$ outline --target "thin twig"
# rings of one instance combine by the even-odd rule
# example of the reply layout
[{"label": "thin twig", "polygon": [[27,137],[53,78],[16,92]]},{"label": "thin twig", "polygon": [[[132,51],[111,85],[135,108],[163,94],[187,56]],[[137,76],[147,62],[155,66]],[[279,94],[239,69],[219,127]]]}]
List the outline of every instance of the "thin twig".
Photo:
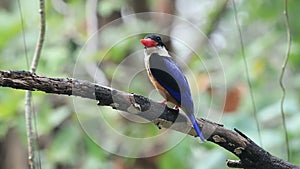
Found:
[{"label": "thin twig", "polygon": [[18,5],[18,9],[20,14],[20,18],[22,30],[22,36],[24,48],[25,57],[26,61],[26,66],[28,70],[29,68],[29,61],[28,57],[27,44],[25,34],[25,32],[24,19],[21,5],[20,0],[17,1]]},{"label": "thin twig", "polygon": [[234,12],[234,16],[238,31],[240,39],[241,48],[242,56],[244,64],[246,76],[247,81],[249,89],[251,100],[253,111],[253,113],[256,125],[259,138],[260,147],[261,145],[263,148],[262,143],[261,132],[259,122],[257,115],[257,110],[254,97],[253,89],[252,84],[250,78],[249,71],[245,54],[244,44],[243,39],[242,32],[240,26],[239,20],[237,15],[237,11],[236,7],[235,0],[232,0],[233,4]]},{"label": "thin twig", "polygon": [[31,112],[32,108],[31,103],[31,91],[26,91],[25,100],[25,115],[26,127],[27,137],[28,147],[27,145],[28,153],[28,164],[30,169],[34,169],[33,161],[34,157],[34,136],[33,132]]},{"label": "thin twig", "polygon": [[35,73],[36,69],[38,65],[39,60],[41,53],[44,42],[45,33],[46,29],[45,17],[45,13],[44,0],[39,0],[40,6],[39,12],[40,14],[40,30],[39,35],[34,54],[31,66],[31,72]]},{"label": "thin twig", "polygon": [[[28,164],[30,169],[34,169],[35,168],[34,163],[34,136],[32,120],[32,113],[33,113],[32,109],[31,100],[32,96],[31,91],[26,91],[25,100],[25,113],[26,129],[27,133],[28,149]],[[44,40],[46,26],[45,25],[45,13],[44,0],[40,0],[39,2],[40,8],[39,7],[40,19],[41,19],[40,24],[40,29],[39,33],[38,42],[37,42],[33,58],[31,65],[30,72],[34,73],[36,71],[41,53]]]},{"label": "thin twig", "polygon": [[288,133],[286,124],[286,120],[284,110],[284,103],[286,94],[286,90],[284,85],[283,83],[283,79],[286,67],[289,59],[291,44],[290,26],[289,22],[287,4],[287,0],[285,0],[284,3],[284,9],[283,13],[284,15],[284,19],[286,27],[287,45],[286,52],[282,67],[281,66],[281,71],[279,79],[279,83],[282,91],[282,95],[280,105],[282,119],[283,127],[285,135],[286,148],[287,154],[287,158],[289,162],[290,159],[290,155],[289,144]]}]

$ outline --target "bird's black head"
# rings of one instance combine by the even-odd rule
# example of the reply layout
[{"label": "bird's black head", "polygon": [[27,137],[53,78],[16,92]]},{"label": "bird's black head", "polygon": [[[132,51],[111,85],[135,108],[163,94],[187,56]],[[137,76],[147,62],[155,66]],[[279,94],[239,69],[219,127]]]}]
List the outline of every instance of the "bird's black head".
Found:
[{"label": "bird's black head", "polygon": [[154,47],[158,46],[165,47],[165,45],[162,41],[161,37],[159,35],[155,34],[149,34],[151,35],[147,35],[144,39],[141,39],[141,43],[147,48]]}]

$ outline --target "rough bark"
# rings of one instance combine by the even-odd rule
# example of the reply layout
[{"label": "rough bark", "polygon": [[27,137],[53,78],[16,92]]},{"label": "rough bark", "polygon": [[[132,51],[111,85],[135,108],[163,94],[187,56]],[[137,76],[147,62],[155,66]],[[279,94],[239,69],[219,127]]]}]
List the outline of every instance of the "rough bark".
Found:
[{"label": "rough bark", "polygon": [[[171,128],[180,132],[186,133],[194,137],[196,134],[190,123],[186,117],[175,110],[169,108],[164,105],[160,104],[140,95],[125,92],[85,81],[68,78],[51,78],[34,74],[26,71],[0,71],[0,86],[18,89],[36,91],[42,91],[48,93],[58,94],[71,96],[77,96],[90,99],[97,100],[99,106],[109,106],[115,109],[125,111],[129,113],[133,113],[150,121],[157,125],[160,128]],[[289,169],[296,168],[300,169],[300,167],[278,158],[272,155],[257,145],[249,138],[237,129],[231,130],[227,129],[222,125],[203,119],[198,119],[199,124],[207,140],[216,144],[236,155],[240,160],[228,160],[226,165],[233,168],[258,169]]]}]

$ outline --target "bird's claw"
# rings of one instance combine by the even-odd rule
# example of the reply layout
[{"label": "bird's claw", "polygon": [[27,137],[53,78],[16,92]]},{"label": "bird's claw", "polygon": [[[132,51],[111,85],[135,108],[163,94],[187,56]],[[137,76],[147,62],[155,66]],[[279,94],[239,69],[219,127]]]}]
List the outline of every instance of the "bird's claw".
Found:
[{"label": "bird's claw", "polygon": [[167,102],[167,100],[164,100],[160,102],[160,104],[164,104],[164,106]]}]

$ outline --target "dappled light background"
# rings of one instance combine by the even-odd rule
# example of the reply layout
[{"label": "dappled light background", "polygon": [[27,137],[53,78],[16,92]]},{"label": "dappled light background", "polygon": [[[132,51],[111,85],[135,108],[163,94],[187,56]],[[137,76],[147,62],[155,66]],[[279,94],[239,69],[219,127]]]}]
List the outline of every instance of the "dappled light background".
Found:
[{"label": "dappled light background", "polygon": [[[241,50],[241,46],[232,1],[220,0],[173,0],[150,1],[128,0],[124,1],[108,0],[88,0],[84,1],[74,0],[54,0],[46,2],[46,32],[45,43],[37,70],[38,74],[53,77],[70,77],[86,80],[128,92],[137,93],[158,101],[162,100],[149,81],[144,67],[143,48],[139,40],[149,33],[160,33],[168,48],[185,73],[190,84],[196,109],[196,115],[224,125],[229,129],[237,128],[259,144],[260,142],[256,124]],[[37,136],[36,144],[39,151],[35,157],[40,159],[42,168],[116,168],[120,169],[135,168],[155,168],[159,169],[178,168],[226,168],[225,159],[237,159],[233,155],[219,147],[210,143],[201,144],[198,139],[170,130],[159,130],[155,125],[137,117],[105,107],[98,107],[95,101],[83,99],[33,92],[33,104],[36,115],[35,119]],[[262,147],[274,155],[286,159],[285,141],[280,109],[280,99],[282,94],[279,84],[279,77],[287,45],[286,32],[283,15],[283,2],[270,0],[260,1],[236,1],[237,13],[242,30],[246,57],[262,139]],[[39,18],[37,1],[21,1],[21,11],[15,1],[3,0],[0,4],[0,70],[28,70],[32,57],[39,30]],[[24,116],[24,91],[0,87],[0,168],[24,168],[26,164],[26,134]],[[300,134],[299,91],[300,82],[299,35],[298,8],[300,1],[288,0],[292,39],[291,55],[284,79],[284,83],[287,89],[287,96],[284,104],[291,152],[291,162],[299,165],[300,148],[299,143]],[[26,40],[24,45],[23,34]]]}]

